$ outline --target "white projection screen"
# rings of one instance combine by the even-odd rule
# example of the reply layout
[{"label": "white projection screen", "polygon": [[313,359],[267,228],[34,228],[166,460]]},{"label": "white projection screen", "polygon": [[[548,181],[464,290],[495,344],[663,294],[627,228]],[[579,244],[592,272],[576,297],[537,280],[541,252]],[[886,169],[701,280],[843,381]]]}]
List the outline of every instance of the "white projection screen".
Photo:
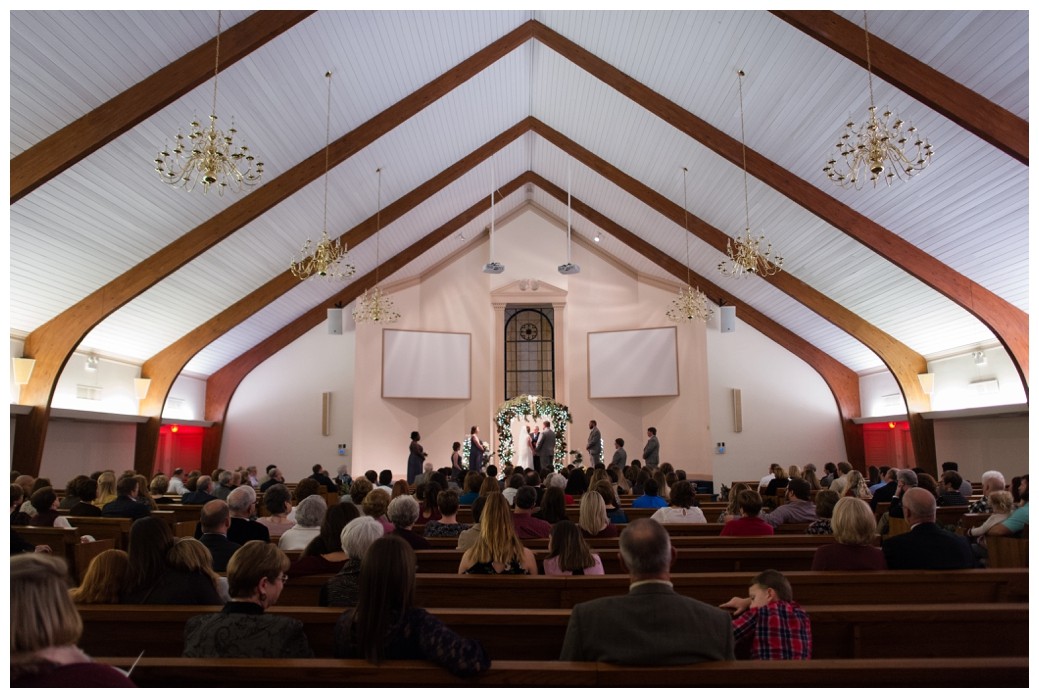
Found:
[{"label": "white projection screen", "polygon": [[383,355],[382,398],[456,399],[471,399],[471,338],[470,334],[383,329]]},{"label": "white projection screen", "polygon": [[676,327],[588,333],[588,346],[589,398],[611,398],[669,396],[679,396],[677,340]]}]

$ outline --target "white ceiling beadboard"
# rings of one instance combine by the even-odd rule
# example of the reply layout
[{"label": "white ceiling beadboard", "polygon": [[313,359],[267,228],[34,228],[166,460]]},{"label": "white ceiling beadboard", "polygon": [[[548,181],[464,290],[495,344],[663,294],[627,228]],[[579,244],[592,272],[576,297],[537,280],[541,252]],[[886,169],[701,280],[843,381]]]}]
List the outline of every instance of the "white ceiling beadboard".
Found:
[{"label": "white ceiling beadboard", "polygon": [[[821,168],[847,119],[862,120],[868,101],[866,71],[765,11],[412,11],[319,11],[220,73],[218,113],[265,163],[264,186],[325,147],[326,70],[333,70],[331,137],[341,138],[532,17],[733,138],[741,138],[737,69],[747,71],[743,86],[747,146],[833,199],[868,218],[1020,308],[1028,310],[1028,168],[882,80],[874,79],[875,100],[919,127],[935,146],[934,162],[908,184],[846,192],[825,179]],[[332,169],[328,178],[328,233],[337,237],[377,212],[377,168],[383,168],[381,201],[384,208],[530,115],[672,202],[683,204],[682,167],[688,167],[689,213],[732,237],[745,228],[743,171],[547,47],[530,40]],[[205,196],[164,186],[152,170],[154,154],[195,116],[209,113],[213,86],[210,79],[10,206],[11,333],[25,335],[248,195]],[[216,11],[11,12],[11,154],[12,158],[216,35]],[[751,230],[764,232],[787,261],[786,271],[925,356],[992,341],[992,333],[964,309],[752,176],[748,181]],[[325,184],[320,176],[125,305],[91,330],[80,348],[141,363],[286,270],[305,239],[320,236]],[[400,218],[382,222],[377,255],[383,264],[488,195],[493,181],[501,186],[531,169],[595,209],[673,258],[685,260],[686,230],[539,136],[524,134]],[[1022,118],[1028,117],[1028,16],[1026,12],[878,11],[869,15],[871,32]],[[696,238],[689,238],[690,268],[858,373],[883,368],[870,349],[764,280],[726,280],[715,269],[723,254]],[[351,283],[304,281],[200,351],[184,371],[206,377]],[[420,276],[473,243],[490,221],[487,213],[459,228],[385,280],[389,283]],[[497,210],[501,218],[532,204],[565,222],[566,206],[534,186],[504,197]],[[665,271],[607,234],[599,245],[604,252],[643,275],[666,278]],[[359,277],[376,267],[376,241],[372,237],[349,252]],[[589,240],[599,229],[575,215],[574,234]],[[225,28],[248,17],[249,11],[224,12]],[[840,16],[861,25],[861,12],[841,11]]]}]

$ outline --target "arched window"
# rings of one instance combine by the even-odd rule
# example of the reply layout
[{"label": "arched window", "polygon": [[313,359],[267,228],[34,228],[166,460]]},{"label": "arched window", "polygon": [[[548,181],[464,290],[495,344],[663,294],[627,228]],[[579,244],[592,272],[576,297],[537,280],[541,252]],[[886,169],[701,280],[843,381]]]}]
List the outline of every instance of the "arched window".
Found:
[{"label": "arched window", "polygon": [[508,307],[505,311],[505,400],[519,395],[540,395],[554,398],[554,337],[552,308]]}]

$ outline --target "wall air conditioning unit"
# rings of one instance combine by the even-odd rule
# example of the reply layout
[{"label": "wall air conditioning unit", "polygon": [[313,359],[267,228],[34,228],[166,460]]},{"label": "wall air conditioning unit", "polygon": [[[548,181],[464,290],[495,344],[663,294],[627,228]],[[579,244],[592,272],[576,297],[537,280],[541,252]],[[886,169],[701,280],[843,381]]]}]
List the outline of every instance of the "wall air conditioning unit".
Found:
[{"label": "wall air conditioning unit", "polygon": [[76,386],[76,395],[77,399],[98,401],[102,399],[102,392],[103,388],[99,386],[83,385],[81,384]]}]

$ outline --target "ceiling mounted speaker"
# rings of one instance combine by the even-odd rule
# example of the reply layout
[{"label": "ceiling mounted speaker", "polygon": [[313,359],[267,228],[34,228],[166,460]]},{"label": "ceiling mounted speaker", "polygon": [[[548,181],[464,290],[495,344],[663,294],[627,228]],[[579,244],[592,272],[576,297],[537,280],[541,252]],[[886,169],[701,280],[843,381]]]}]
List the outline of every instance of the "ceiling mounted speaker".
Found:
[{"label": "ceiling mounted speaker", "polygon": [[565,275],[578,274],[580,271],[580,267],[576,264],[568,262],[559,266],[557,269],[559,273]]},{"label": "ceiling mounted speaker", "polygon": [[720,331],[723,333],[730,333],[735,331],[736,327],[736,308],[733,306],[727,306],[723,305],[720,309]]},{"label": "ceiling mounted speaker", "polygon": [[499,274],[503,273],[505,269],[504,265],[498,262],[489,262],[483,266],[483,273],[492,274]]},{"label": "ceiling mounted speaker", "polygon": [[327,330],[330,335],[343,335],[343,312],[341,308],[334,307],[327,309]]}]

